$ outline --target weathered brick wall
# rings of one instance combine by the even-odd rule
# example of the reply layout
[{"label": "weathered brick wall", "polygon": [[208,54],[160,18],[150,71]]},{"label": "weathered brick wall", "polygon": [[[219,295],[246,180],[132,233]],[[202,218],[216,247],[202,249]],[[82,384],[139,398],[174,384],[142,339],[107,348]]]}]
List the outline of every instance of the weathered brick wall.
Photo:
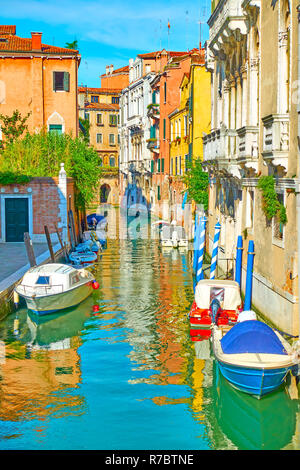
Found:
[{"label": "weathered brick wall", "polygon": [[[50,233],[55,233],[55,225],[60,229],[61,218],[59,205],[61,196],[58,187],[58,178],[36,177],[26,184],[12,184],[4,186],[0,186],[0,197],[1,201],[0,208],[0,231],[1,241],[5,241],[5,232],[3,222],[5,206],[2,202],[6,195],[18,197],[22,195],[29,197],[29,212],[33,215],[29,217],[29,224],[32,229],[32,239],[37,242],[41,241],[45,241],[44,225],[48,227]],[[75,203],[74,192],[74,183],[72,179],[68,177],[67,182],[67,189],[68,209],[71,208],[73,210],[75,223],[76,223],[75,210],[74,201]],[[58,240],[55,235],[53,240]]]}]

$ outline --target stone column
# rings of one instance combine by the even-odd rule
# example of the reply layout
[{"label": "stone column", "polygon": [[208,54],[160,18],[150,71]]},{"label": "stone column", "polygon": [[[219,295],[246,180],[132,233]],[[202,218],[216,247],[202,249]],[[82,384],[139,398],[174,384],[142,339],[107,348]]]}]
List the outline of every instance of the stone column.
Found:
[{"label": "stone column", "polygon": [[[235,131],[236,127],[236,81],[233,77],[230,83],[231,90],[230,95],[230,129]],[[230,141],[230,155],[234,157],[235,151],[235,137],[231,136],[229,137]]]},{"label": "stone column", "polygon": [[250,112],[250,125],[255,126],[259,125],[258,124],[258,70],[259,60],[260,59],[256,58],[251,60],[250,65],[250,104],[249,108]]},{"label": "stone column", "polygon": [[241,119],[241,125],[242,127],[246,126],[248,121],[247,117],[248,109],[248,102],[247,104],[248,96],[248,90],[247,69],[247,64],[245,64],[245,65],[241,67],[242,85],[242,98]]},{"label": "stone column", "polygon": [[238,72],[236,72],[236,129],[239,129],[242,125],[242,95],[241,78]]},{"label": "stone column", "polygon": [[227,79],[225,79],[223,86],[223,122],[226,127],[229,128],[229,99],[230,87],[229,83]]},{"label": "stone column", "polygon": [[288,31],[280,31],[278,37],[279,44],[278,59],[278,72],[279,70],[278,79],[278,110],[279,114],[284,114],[288,112],[288,94],[287,90],[288,70],[288,62],[287,58],[288,44]]}]

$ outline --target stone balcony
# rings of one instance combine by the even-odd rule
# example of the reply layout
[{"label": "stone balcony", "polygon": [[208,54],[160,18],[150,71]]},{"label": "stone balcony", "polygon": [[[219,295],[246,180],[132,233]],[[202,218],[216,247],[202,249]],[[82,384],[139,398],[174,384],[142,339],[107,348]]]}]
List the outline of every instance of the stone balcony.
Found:
[{"label": "stone balcony", "polygon": [[235,152],[236,135],[236,131],[234,130],[223,128],[214,129],[210,134],[206,134],[203,138],[204,154],[204,160],[216,160],[220,162],[224,161],[225,162],[230,158],[232,158]]},{"label": "stone balcony", "polygon": [[243,0],[220,0],[217,6],[208,21],[209,29],[209,45],[212,50],[217,53],[222,48],[224,43],[229,41],[230,37],[235,36],[235,40],[239,40],[241,34],[246,36],[248,29],[248,23],[246,14],[243,8]]},{"label": "stone balcony", "polygon": [[243,166],[247,168],[252,168],[257,174],[258,170],[258,140],[259,130],[258,126],[245,126],[237,130],[237,162]]},{"label": "stone balcony", "polygon": [[288,169],[289,147],[289,114],[272,114],[262,118],[263,126],[263,148],[262,155],[266,163],[276,166],[281,166],[286,172]]},{"label": "stone balcony", "polygon": [[223,171],[237,178],[241,178],[241,168],[237,159],[237,130],[229,129],[225,128],[219,128],[214,130],[209,134],[204,135],[203,140],[203,148],[204,156],[203,161],[209,165],[212,164],[217,164],[219,170]]}]

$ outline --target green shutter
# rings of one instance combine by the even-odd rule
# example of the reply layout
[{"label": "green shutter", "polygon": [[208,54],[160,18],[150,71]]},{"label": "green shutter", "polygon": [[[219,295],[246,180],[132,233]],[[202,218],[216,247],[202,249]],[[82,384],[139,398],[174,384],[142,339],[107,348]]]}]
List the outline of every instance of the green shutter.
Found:
[{"label": "green shutter", "polygon": [[163,139],[167,138],[166,137],[166,119],[164,119],[163,122]]},{"label": "green shutter", "polygon": [[155,138],[156,136],[156,131],[155,126],[151,126],[150,129],[150,138]]},{"label": "green shutter", "polygon": [[69,72],[64,72],[64,91],[65,91],[69,92],[70,84],[70,76]]},{"label": "green shutter", "polygon": [[164,173],[164,158],[162,158],[161,161],[161,172]]},{"label": "green shutter", "polygon": [[160,171],[160,159],[158,159],[158,174]]},{"label": "green shutter", "polygon": [[53,91],[57,90],[56,89],[56,81],[55,83],[56,76],[56,72],[53,72]]},{"label": "green shutter", "polygon": [[157,189],[157,199],[160,200],[161,198],[160,190],[160,186],[158,184]]},{"label": "green shutter", "polygon": [[151,164],[151,173],[155,172],[154,171],[154,162],[152,159]]}]

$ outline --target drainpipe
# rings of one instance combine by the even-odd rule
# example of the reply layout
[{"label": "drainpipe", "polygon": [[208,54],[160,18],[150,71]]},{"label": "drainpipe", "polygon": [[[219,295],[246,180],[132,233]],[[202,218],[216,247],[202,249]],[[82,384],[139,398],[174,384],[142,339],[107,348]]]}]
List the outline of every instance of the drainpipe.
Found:
[{"label": "drainpipe", "polygon": [[300,86],[300,2],[297,7],[298,16],[297,14],[298,22],[298,40],[297,44],[298,54],[298,69],[297,92],[298,90],[297,99],[298,126],[298,166],[297,170],[296,191],[296,200],[297,222],[297,241],[298,263],[298,312],[299,318],[298,333],[300,336],[300,188],[299,169],[300,147]]}]

